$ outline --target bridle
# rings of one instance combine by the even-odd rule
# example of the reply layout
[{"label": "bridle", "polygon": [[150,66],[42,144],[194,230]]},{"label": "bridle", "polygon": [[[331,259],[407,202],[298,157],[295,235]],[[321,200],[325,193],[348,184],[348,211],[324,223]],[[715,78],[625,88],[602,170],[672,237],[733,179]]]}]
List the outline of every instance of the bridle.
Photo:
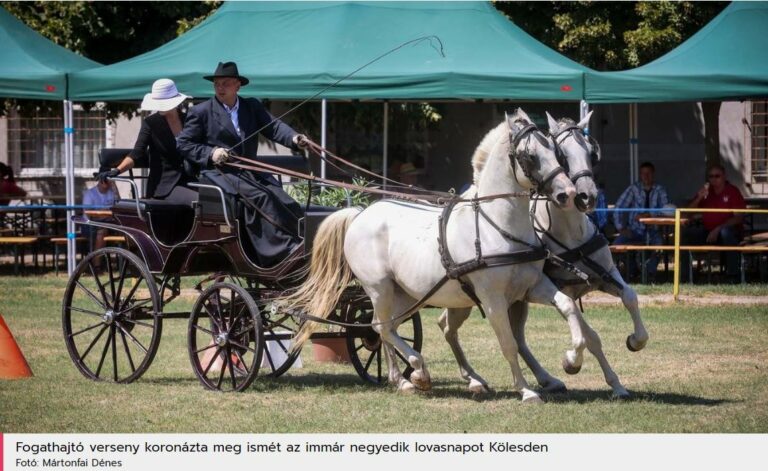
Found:
[{"label": "bridle", "polygon": [[[538,191],[542,193],[550,193],[545,190],[549,187],[556,176],[562,173],[567,174],[560,161],[558,160],[559,165],[547,174],[544,178],[540,179],[535,176],[534,172],[539,166],[539,160],[529,152],[530,137],[534,136],[543,144],[546,139],[538,129],[534,123],[529,123],[521,128],[517,129],[510,127],[510,132],[509,136],[510,142],[509,157],[515,179],[519,182],[517,175],[517,166],[519,165],[527,179],[535,184]],[[523,151],[516,150],[523,139],[527,139]]]},{"label": "bridle", "polygon": [[589,135],[586,136],[591,146],[591,151],[584,139],[584,134],[582,128],[575,124],[568,124],[551,136],[555,145],[558,162],[567,169],[567,174],[572,183],[576,184],[577,180],[583,177],[589,177],[594,179],[594,174],[591,168],[571,174],[568,162],[561,148],[561,144],[565,138],[561,139],[562,136],[571,135],[578,144],[590,152],[590,165],[593,169],[599,162],[600,158],[599,151],[599,147],[596,141]]}]

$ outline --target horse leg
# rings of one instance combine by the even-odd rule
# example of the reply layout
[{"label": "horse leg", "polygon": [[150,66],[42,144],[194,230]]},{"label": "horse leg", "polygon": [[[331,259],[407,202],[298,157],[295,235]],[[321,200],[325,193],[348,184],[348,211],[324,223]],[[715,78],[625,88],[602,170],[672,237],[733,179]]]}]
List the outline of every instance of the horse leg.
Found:
[{"label": "horse leg", "polygon": [[571,331],[572,343],[573,348],[565,353],[562,364],[565,372],[569,374],[575,374],[580,371],[583,361],[583,352],[586,342],[581,328],[583,320],[581,312],[574,301],[566,295],[557,289],[555,285],[546,276],[542,276],[537,284],[529,291],[527,300],[538,304],[553,305],[566,320]]},{"label": "horse leg", "polygon": [[398,379],[398,390],[407,392],[411,390],[413,386],[425,391],[431,389],[431,380],[422,356],[401,338],[397,333],[397,327],[403,319],[392,319],[402,313],[416,301],[401,292],[396,293],[397,289],[392,281],[386,281],[381,283],[372,290],[373,294],[371,298],[374,308],[375,330],[380,334],[382,341],[395,349],[390,352],[390,373],[392,373],[393,364],[397,368],[394,356],[399,354],[413,369],[409,380],[396,373],[394,377]]},{"label": "horse leg", "polygon": [[525,338],[525,325],[528,315],[528,303],[521,301],[517,301],[510,306],[509,311],[509,319],[513,334],[517,343],[520,355],[531,370],[536,378],[538,383],[546,392],[553,393],[561,393],[567,391],[565,384],[563,382],[549,374],[539,363],[528,348]]},{"label": "horse leg", "polygon": [[407,393],[416,391],[416,387],[404,377],[400,369],[397,356],[393,347],[382,340],[381,346],[386,358],[388,366],[388,382],[397,388],[401,392]]},{"label": "horse leg", "polygon": [[637,295],[634,289],[625,282],[616,268],[612,267],[609,274],[624,287],[619,291],[614,285],[609,285],[603,290],[621,298],[623,304],[630,314],[634,325],[634,332],[627,337],[626,343],[627,347],[630,351],[635,352],[642,350],[646,345],[649,339],[649,335],[646,330],[642,320],[639,308]]},{"label": "horse leg", "polygon": [[467,360],[459,341],[458,334],[458,330],[463,324],[469,316],[471,312],[471,308],[450,308],[444,310],[438,320],[438,324],[442,331],[446,340],[449,345],[460,368],[460,374],[463,379],[469,383],[468,390],[475,394],[490,392],[486,381],[476,373]]},{"label": "horse leg", "polygon": [[539,403],[543,402],[539,395],[530,388],[522,373],[518,360],[518,347],[513,335],[509,322],[507,312],[509,305],[504,298],[499,298],[482,304],[486,307],[487,317],[498,339],[503,355],[510,365],[513,377],[514,389],[521,393],[523,403]]},{"label": "horse leg", "polygon": [[582,326],[586,340],[586,347],[596,358],[603,372],[606,382],[613,389],[613,397],[621,399],[629,398],[630,394],[621,383],[617,375],[611,367],[603,351],[601,340],[597,332],[594,330],[583,319]]}]

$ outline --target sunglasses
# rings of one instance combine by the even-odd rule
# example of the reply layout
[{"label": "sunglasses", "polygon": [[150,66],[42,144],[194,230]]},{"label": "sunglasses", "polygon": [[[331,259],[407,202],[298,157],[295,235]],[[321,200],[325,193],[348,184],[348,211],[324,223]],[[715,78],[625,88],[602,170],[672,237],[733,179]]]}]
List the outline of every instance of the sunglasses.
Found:
[{"label": "sunglasses", "polygon": [[708,178],[721,178],[724,176],[721,174],[712,174],[708,175]]}]

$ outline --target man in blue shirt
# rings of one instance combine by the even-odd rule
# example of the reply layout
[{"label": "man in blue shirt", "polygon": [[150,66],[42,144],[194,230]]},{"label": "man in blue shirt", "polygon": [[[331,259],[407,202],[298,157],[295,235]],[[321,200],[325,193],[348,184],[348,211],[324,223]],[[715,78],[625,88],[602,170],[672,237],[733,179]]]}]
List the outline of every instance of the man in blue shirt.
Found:
[{"label": "man in blue shirt", "polygon": [[[615,205],[615,209],[628,208],[643,208],[647,210],[642,212],[631,212],[615,211],[613,215],[615,228],[620,234],[614,241],[614,245],[643,245],[647,242],[651,245],[662,245],[663,241],[660,232],[654,228],[650,228],[639,222],[639,218],[651,216],[662,216],[661,212],[652,210],[662,208],[668,204],[668,197],[665,189],[654,182],[655,168],[651,162],[644,162],[639,169],[639,181],[629,186],[621,195]],[[651,280],[655,276],[658,263],[658,256],[654,251],[646,262],[646,269]],[[627,275],[632,276],[636,273],[635,260],[631,260]]]},{"label": "man in blue shirt", "polygon": [[[84,192],[83,199],[83,205],[107,208],[113,206],[117,197],[117,193],[113,183],[105,179],[99,180],[96,185]],[[93,226],[83,225],[82,230],[83,234],[89,237],[91,241],[93,250],[97,250],[106,246],[104,239],[107,234],[107,229],[97,229]],[[97,267],[102,262],[97,259],[94,263]]]}]

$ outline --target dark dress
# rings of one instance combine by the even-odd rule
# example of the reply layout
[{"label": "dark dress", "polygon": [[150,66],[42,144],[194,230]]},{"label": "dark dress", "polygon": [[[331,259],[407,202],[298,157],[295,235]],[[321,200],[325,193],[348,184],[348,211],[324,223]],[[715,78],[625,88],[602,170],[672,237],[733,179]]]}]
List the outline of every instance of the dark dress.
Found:
[{"label": "dark dress", "polygon": [[[162,199],[183,204],[188,204],[197,199],[197,193],[186,184],[196,181],[189,170],[185,170],[184,159],[178,151],[175,137],[164,116],[156,113],[147,117],[142,123],[140,132],[133,149],[129,154],[139,166],[150,168],[146,192],[146,198]],[[181,119],[183,125],[186,116],[182,114]]]},{"label": "dark dress", "polygon": [[[241,224],[241,239],[248,255],[260,267],[271,267],[285,259],[300,242],[298,226],[303,214],[302,207],[284,191],[278,181],[271,174],[236,169],[228,166],[214,167],[211,160],[212,150],[217,147],[232,148],[232,153],[251,158],[257,157],[258,136],[251,137],[244,143],[237,145],[243,139],[269,123],[274,118],[257,99],[239,98],[238,121],[241,129],[242,137],[236,131],[229,115],[217,99],[212,98],[190,109],[182,132],[178,137],[178,148],[183,157],[201,168],[201,181],[217,185],[227,194],[237,210],[237,216]],[[260,132],[266,138],[290,148],[296,132],[283,122],[277,121]]]}]

